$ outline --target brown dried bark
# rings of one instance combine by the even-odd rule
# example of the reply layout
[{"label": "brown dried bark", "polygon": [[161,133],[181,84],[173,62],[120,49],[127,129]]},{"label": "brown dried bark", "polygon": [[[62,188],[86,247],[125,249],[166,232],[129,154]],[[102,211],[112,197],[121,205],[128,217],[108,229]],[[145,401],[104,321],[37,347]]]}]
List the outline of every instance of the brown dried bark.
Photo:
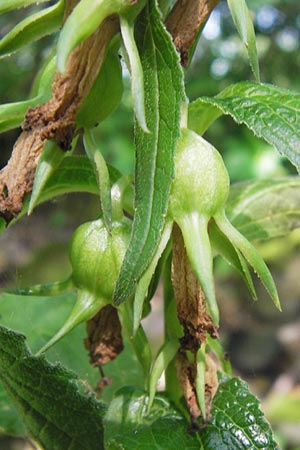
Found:
[{"label": "brown dried bark", "polygon": [[[96,77],[103,60],[107,46],[112,38],[117,32],[119,28],[118,16],[111,16],[105,20],[97,30],[87,39],[74,49],[69,58],[65,74],[56,72],[52,90],[52,96],[49,101],[28,111],[23,126],[23,131],[14,146],[11,158],[8,163],[0,172],[0,214],[8,223],[21,211],[26,194],[32,191],[35,171],[42,151],[48,139],[55,140],[63,150],[69,149],[75,132],[76,114],[83,100],[88,93]],[[66,7],[66,15],[71,11],[75,4],[75,0],[71,0]]]},{"label": "brown dried bark", "polygon": [[181,56],[181,61],[183,66],[187,66],[189,57],[189,52],[201,27],[205,22],[213,9],[219,2],[219,0],[178,0],[174,7],[167,18],[166,22],[166,26],[171,35],[172,35],[175,46]]}]

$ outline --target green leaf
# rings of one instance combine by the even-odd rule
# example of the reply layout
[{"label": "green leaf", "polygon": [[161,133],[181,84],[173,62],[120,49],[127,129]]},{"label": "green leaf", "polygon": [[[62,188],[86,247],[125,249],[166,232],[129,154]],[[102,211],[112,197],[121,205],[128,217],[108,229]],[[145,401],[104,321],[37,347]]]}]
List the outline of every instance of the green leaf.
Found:
[{"label": "green leaf", "polygon": [[178,412],[170,405],[169,401],[162,396],[156,396],[153,403],[150,414],[146,414],[148,402],[148,396],[142,392],[135,389],[127,388],[123,388],[111,403],[104,419],[104,430],[105,448],[108,450],[115,450],[119,449],[126,450],[176,450],[180,449],[189,450],[200,450],[199,442],[196,436],[187,433],[188,424]]},{"label": "green leaf", "polygon": [[233,378],[221,383],[214,399],[211,420],[205,429],[199,432],[203,450],[262,450],[279,450],[278,446],[274,440],[270,426],[263,416],[259,408],[259,402],[257,398],[249,392],[247,384],[238,378]]},{"label": "green leaf", "polygon": [[76,376],[59,365],[53,365],[43,358],[32,355],[25,343],[25,337],[5,328],[0,326],[0,379],[17,406],[20,413],[30,434],[42,445],[45,450],[61,449],[65,448],[76,450],[104,449],[103,442],[103,427],[102,423],[105,407],[90,394],[84,393],[86,386],[79,382]]},{"label": "green leaf", "polygon": [[135,196],[135,213],[131,240],[126,254],[116,288],[114,298],[115,304],[120,304],[131,295],[137,282],[152,260],[160,241],[165,221],[170,187],[174,173],[174,164],[173,157],[177,138],[179,134],[180,108],[183,97],[183,75],[178,56],[169,35],[162,24],[154,0],[151,0],[140,15],[136,23],[136,38],[140,46],[139,50],[145,79],[145,95],[146,121],[150,133],[145,133],[136,123],[135,138],[136,151]]},{"label": "green leaf", "polygon": [[175,450],[179,449],[192,450],[279,450],[278,446],[274,440],[270,426],[259,409],[259,402],[255,396],[249,392],[247,384],[237,378],[230,379],[224,377],[221,381],[216,395],[213,402],[212,417],[207,426],[191,436],[188,432],[188,423],[184,417],[172,407],[166,397],[158,394],[155,398],[150,413],[146,414],[149,398],[143,392],[127,388],[120,390],[115,398],[111,403],[104,419],[104,430],[105,448],[109,450],[121,449],[126,450]]},{"label": "green leaf", "polygon": [[50,199],[66,193],[77,192],[88,192],[94,194],[99,194],[98,184],[95,175],[93,166],[89,159],[85,156],[75,156],[71,155],[64,158],[61,163],[46,184],[44,189],[39,199],[40,204]]},{"label": "green leaf", "polygon": [[36,4],[40,4],[48,1],[50,0],[1,0],[0,9],[0,14],[16,9],[28,6],[35,3]]},{"label": "green leaf", "polygon": [[300,179],[297,175],[275,180],[260,180],[238,183],[231,186],[230,193],[226,206],[226,212],[233,225],[249,240],[268,239],[284,236],[294,229],[300,227]]},{"label": "green leaf", "polygon": [[29,16],[23,20],[17,25],[6,35],[0,40],[0,57],[8,55],[16,51],[27,43],[35,41],[56,31],[59,27],[62,21],[64,9],[64,1],[60,0],[59,2],[52,6]]},{"label": "green leaf", "polygon": [[[209,127],[209,121],[200,115],[206,112],[202,110],[204,105],[208,106],[210,112],[209,115],[212,121],[221,114],[228,114],[238,123],[242,123],[252,130],[255,135],[275,146],[279,153],[285,156],[300,170],[300,130],[298,125],[300,118],[300,94],[281,88],[267,84],[247,82],[241,82],[227,88],[215,97],[203,97],[190,104],[189,111],[189,126],[195,131],[201,134],[205,131],[204,124]],[[215,114],[212,113],[211,107],[215,107]]]},{"label": "green leaf", "polygon": [[19,127],[23,121],[28,108],[33,107],[40,103],[41,97],[39,96],[32,99],[19,102],[11,103],[0,105],[0,133]]},{"label": "green leaf", "polygon": [[24,425],[16,410],[14,406],[11,402],[6,391],[5,391],[0,382],[0,436],[4,435],[15,436],[25,436],[25,430]]},{"label": "green leaf", "polygon": [[29,204],[28,209],[28,215],[30,215],[35,207],[38,203],[39,198],[47,182],[56,169],[60,164],[64,158],[65,154],[58,146],[54,141],[47,141],[37,167],[34,179],[34,182]]},{"label": "green leaf", "polygon": [[[53,297],[43,297],[29,296],[23,297],[19,295],[4,294],[0,297],[1,325],[11,328],[27,336],[28,343],[34,352],[41,348],[65,322],[69,315],[76,300],[75,292]],[[99,381],[99,371],[90,365],[88,354],[83,347],[83,341],[86,336],[85,324],[81,324],[72,331],[53,347],[47,351],[47,358],[53,362],[59,362],[69,369],[73,370],[91,386],[96,386]],[[106,401],[110,401],[115,391],[125,385],[133,385],[139,388],[144,388],[143,376],[140,366],[128,342],[124,341],[125,348],[119,356],[104,367],[105,376],[112,382],[104,388],[101,397]],[[8,433],[16,435],[22,434],[21,420],[0,384],[0,425],[6,428]],[[6,419],[1,421],[1,410]]]},{"label": "green leaf", "polygon": [[234,22],[236,26],[242,40],[247,50],[252,70],[255,76],[256,81],[259,82],[260,77],[259,74],[259,69],[258,58],[257,54],[255,33],[250,11],[249,10],[245,0],[227,0],[230,11]]}]

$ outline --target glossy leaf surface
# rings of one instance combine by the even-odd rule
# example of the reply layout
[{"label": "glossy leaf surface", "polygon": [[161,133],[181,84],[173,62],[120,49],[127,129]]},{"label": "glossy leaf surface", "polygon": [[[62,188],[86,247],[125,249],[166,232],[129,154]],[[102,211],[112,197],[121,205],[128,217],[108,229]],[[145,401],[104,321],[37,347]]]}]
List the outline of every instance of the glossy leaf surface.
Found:
[{"label": "glossy leaf surface", "polygon": [[[224,114],[230,115],[237,123],[246,125],[257,136],[262,138],[277,149],[281,155],[285,156],[300,170],[300,130],[299,126],[300,116],[300,94],[268,84],[245,82],[241,82],[228,87],[215,97],[202,97],[191,103],[189,107],[189,127],[201,135],[206,129],[219,115]],[[209,117],[206,116],[204,105],[208,106]]]},{"label": "glossy leaf surface", "polygon": [[180,448],[188,450],[280,450],[273,438],[271,429],[259,408],[259,402],[249,391],[246,383],[236,378],[224,378],[221,383],[214,399],[211,419],[207,427],[192,435],[186,432],[189,425],[185,418],[173,407],[165,397],[159,396],[155,397],[150,413],[146,414],[148,397],[140,391],[127,388],[120,390],[110,405],[104,420],[105,435],[105,447],[110,450],[120,449],[125,450],[176,450]]}]

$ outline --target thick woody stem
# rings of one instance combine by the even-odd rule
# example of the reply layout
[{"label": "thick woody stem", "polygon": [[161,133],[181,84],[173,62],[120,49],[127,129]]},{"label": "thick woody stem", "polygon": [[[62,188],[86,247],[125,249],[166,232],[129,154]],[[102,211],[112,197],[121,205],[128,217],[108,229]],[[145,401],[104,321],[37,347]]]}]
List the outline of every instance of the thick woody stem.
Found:
[{"label": "thick woody stem", "polygon": [[[47,139],[55,140],[63,150],[69,149],[75,132],[76,120],[76,114],[82,102],[88,93],[95,79],[103,61],[107,47],[112,37],[119,31],[119,22],[117,16],[111,16],[105,20],[91,36],[74,49],[69,58],[65,74],[56,72],[52,90],[52,96],[49,101],[28,111],[23,126],[23,131],[16,142],[9,163],[0,171],[0,215],[9,223],[22,209],[24,198],[32,189],[36,167]],[[77,2],[73,0],[67,4],[66,16]]]},{"label": "thick woody stem", "polygon": [[166,21],[166,26],[171,35],[172,35],[175,46],[181,56],[181,61],[183,66],[187,66],[190,48],[192,47],[199,31],[209,16],[214,7],[219,3],[219,0],[178,0],[168,17]]}]

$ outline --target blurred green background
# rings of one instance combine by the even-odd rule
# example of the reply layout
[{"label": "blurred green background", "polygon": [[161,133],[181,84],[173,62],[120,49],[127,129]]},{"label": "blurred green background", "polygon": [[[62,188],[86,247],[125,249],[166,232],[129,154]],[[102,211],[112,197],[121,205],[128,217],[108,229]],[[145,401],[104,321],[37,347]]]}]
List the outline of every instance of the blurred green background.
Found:
[{"label": "blurred green background", "polygon": [[[300,233],[296,230],[284,239],[259,244],[260,249],[271,268],[282,299],[283,313],[279,315],[257,283],[260,302],[253,305],[246,290],[232,271],[220,261],[216,261],[217,291],[221,309],[221,335],[235,371],[251,384],[251,388],[262,400],[262,406],[276,431],[282,450],[300,449],[300,285],[299,281],[300,265],[299,253]],[[72,232],[80,223],[95,218],[98,213],[98,200],[89,195],[72,195],[63,197],[36,209],[31,217],[25,217],[0,237],[0,286],[24,286],[63,278],[71,272],[68,257],[68,242]],[[300,5],[298,0],[248,0],[255,26],[262,82],[273,83],[281,87],[300,91]],[[191,101],[202,95],[214,95],[232,83],[253,78],[244,48],[235,29],[225,0],[214,11],[204,29],[197,46],[192,63],[186,71],[186,91]],[[232,182],[255,178],[273,178],[296,173],[294,167],[266,143],[256,138],[243,126],[237,126],[229,117],[218,119],[208,130],[205,137],[222,153]],[[122,103],[115,113],[97,128],[96,134],[99,145],[108,162],[127,174],[133,173],[134,164],[132,108],[128,72],[124,66],[124,93]],[[50,51],[55,36],[43,39],[0,61],[0,104],[25,99],[29,96],[31,84],[37,69]],[[0,37],[4,36],[22,17],[39,7],[31,7],[0,16]],[[0,135],[0,167],[4,166],[10,154],[14,141],[21,130],[15,130]],[[6,437],[0,438],[0,449],[25,449],[25,441],[13,442]],[[159,297],[153,304],[154,313],[160,315]],[[155,338],[160,329],[147,329]],[[82,151],[79,143],[77,151]]]}]

